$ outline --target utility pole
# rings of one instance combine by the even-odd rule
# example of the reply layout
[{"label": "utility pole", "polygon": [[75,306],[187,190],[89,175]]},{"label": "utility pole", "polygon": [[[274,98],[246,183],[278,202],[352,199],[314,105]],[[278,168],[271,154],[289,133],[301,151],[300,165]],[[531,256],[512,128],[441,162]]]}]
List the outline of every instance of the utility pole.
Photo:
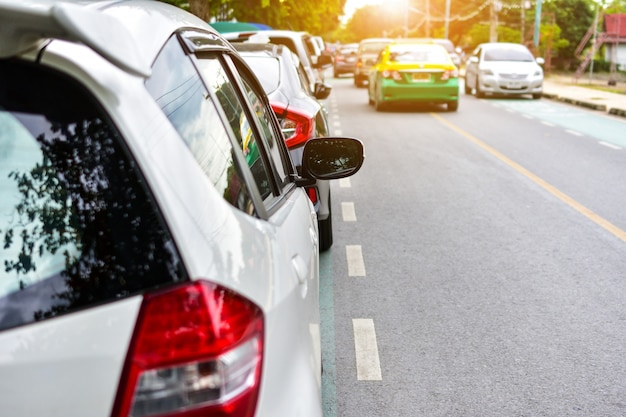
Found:
[{"label": "utility pole", "polygon": [[430,8],[430,0],[426,0],[426,37],[430,37],[431,27]]},{"label": "utility pole", "polygon": [[537,0],[536,3],[535,21],[534,36],[534,46],[536,51],[538,51],[539,41],[540,28],[541,22],[541,18],[542,0]]},{"label": "utility pole", "polygon": [[490,42],[497,42],[497,35],[498,17],[498,13],[501,8],[501,3],[497,0],[491,0],[490,11]]},{"label": "utility pole", "polygon": [[524,44],[525,42],[525,8],[527,1],[528,0],[521,0],[521,23],[520,27],[521,37],[521,42],[519,43]]},{"label": "utility pole", "polygon": [[445,36],[443,36],[447,39],[449,39],[449,31],[450,11],[450,0],[446,0],[445,7]]}]

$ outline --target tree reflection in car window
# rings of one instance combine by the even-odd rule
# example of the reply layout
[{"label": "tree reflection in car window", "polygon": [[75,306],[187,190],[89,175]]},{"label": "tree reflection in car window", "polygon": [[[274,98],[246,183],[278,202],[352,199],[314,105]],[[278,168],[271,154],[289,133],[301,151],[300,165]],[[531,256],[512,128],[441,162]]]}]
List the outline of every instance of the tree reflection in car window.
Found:
[{"label": "tree reflection in car window", "polygon": [[[254,214],[255,210],[247,187],[240,174],[233,158],[231,141],[226,128],[200,76],[190,60],[184,53],[177,39],[173,36],[165,46],[153,66],[151,77],[146,82],[146,87],[185,142],[203,171],[227,201],[247,214]],[[232,117],[229,123],[242,142],[241,130],[247,128],[240,118],[231,112],[226,114]],[[235,96],[225,100],[236,100]]]},{"label": "tree reflection in car window", "polygon": [[2,267],[0,271],[0,330],[59,315],[93,304],[119,299],[158,285],[186,279],[182,265],[172,240],[159,214],[134,161],[130,159],[117,132],[81,86],[55,73],[34,65],[0,60],[0,232]]}]

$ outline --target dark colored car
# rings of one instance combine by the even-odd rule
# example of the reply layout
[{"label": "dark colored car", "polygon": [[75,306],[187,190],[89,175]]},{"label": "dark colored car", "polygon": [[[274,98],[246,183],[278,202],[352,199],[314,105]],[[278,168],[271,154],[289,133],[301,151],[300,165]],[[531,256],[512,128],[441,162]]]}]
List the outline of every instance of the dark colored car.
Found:
[{"label": "dark colored car", "polygon": [[358,44],[355,43],[340,45],[337,49],[333,59],[333,76],[338,77],[344,74],[354,74],[356,68],[357,60]]},{"label": "dark colored car", "polygon": [[354,85],[358,87],[365,87],[369,81],[369,76],[370,68],[375,65],[376,62],[380,53],[388,43],[392,42],[394,39],[386,38],[370,38],[360,41],[357,54],[357,64],[354,77]]},{"label": "dark colored car", "polygon": [[[332,87],[317,81],[314,91],[310,89],[306,77],[306,73],[298,57],[286,46],[267,43],[246,42],[233,44],[240,54],[260,80],[280,123],[287,145],[297,169],[301,169],[304,144],[311,138],[328,136],[329,128],[326,108],[318,101],[328,97]],[[316,209],[318,220],[320,251],[328,250],[333,243],[330,181],[318,180],[306,189]]]}]

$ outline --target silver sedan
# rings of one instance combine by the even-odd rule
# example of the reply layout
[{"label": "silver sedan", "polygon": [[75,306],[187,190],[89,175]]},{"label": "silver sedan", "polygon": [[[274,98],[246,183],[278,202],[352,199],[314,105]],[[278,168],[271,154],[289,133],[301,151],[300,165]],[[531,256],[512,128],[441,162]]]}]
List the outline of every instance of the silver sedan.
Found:
[{"label": "silver sedan", "polygon": [[499,43],[485,43],[478,46],[471,55],[466,65],[465,88],[465,94],[475,93],[476,97],[481,98],[487,94],[513,96],[531,95],[535,100],[542,97],[544,72],[541,66],[544,62],[543,58],[535,58],[525,45],[510,43]]}]

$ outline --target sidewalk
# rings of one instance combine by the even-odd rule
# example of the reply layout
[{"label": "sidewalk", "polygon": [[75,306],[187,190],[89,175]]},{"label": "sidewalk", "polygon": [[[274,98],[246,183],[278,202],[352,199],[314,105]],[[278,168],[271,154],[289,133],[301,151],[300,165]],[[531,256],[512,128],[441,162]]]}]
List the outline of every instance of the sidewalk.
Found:
[{"label": "sidewalk", "polygon": [[624,117],[626,118],[626,94],[611,93],[591,88],[585,87],[585,81],[581,80],[575,85],[571,79],[564,79],[564,77],[550,76],[544,80],[544,85],[543,96],[552,99],[584,107],[591,109],[605,112],[609,114]]}]

